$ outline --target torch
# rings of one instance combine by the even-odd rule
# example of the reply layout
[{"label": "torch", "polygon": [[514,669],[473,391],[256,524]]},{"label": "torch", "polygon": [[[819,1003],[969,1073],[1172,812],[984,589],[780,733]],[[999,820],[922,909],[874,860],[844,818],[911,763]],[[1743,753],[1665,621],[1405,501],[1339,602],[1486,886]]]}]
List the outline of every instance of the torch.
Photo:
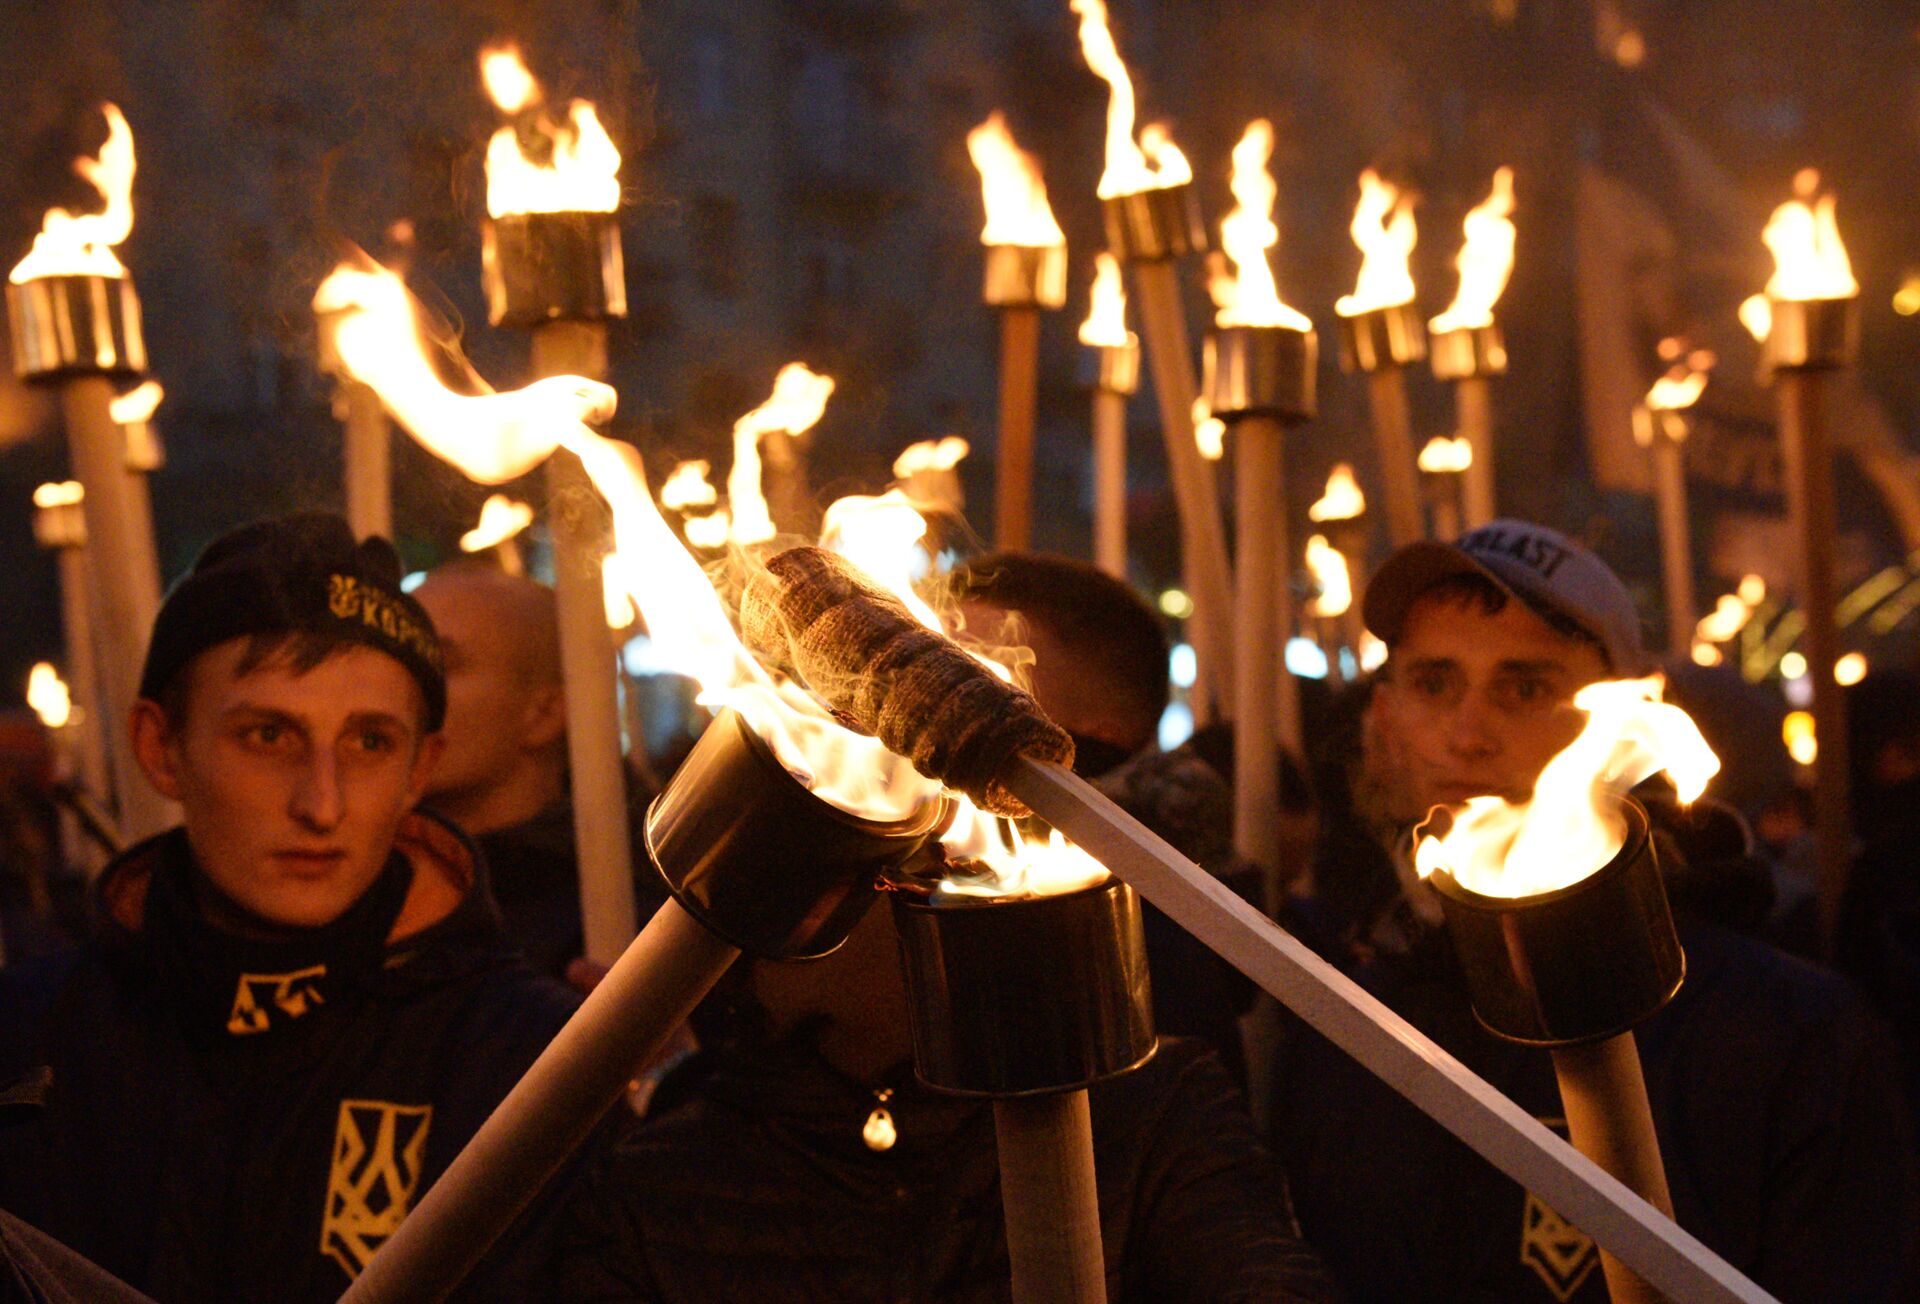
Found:
[{"label": "torch", "polygon": [[[495,131],[486,154],[488,220],[483,229],[483,272],[490,322],[532,332],[533,369],[538,376],[601,378],[606,372],[606,321],[627,313],[618,217],[620,156],[588,102],[573,100],[563,122],[546,113],[540,88],[512,46],[483,50],[480,67],[489,95],[511,122]],[[546,463],[556,598],[567,709],[569,768],[587,958],[611,964],[634,934],[635,911],[619,732],[615,667],[606,632],[600,572],[610,530],[606,513],[573,454],[561,448]]]},{"label": "torch", "polygon": [[[818,423],[836,384],[832,378],[812,372],[803,362],[787,363],[776,376],[772,394],[766,401],[737,420],[733,429],[733,459],[727,479],[732,541],[742,547],[768,542],[778,535],[775,520],[763,487],[762,438],[784,434],[785,440],[769,440],[767,465],[787,465],[789,486],[799,464],[791,442]],[[790,510],[782,513],[790,526],[797,518]]]},{"label": "torch", "polygon": [[1635,441],[1651,451],[1656,510],[1660,530],[1670,652],[1676,658],[1690,656],[1695,639],[1694,577],[1685,475],[1684,443],[1689,427],[1683,412],[1695,403],[1704,391],[1715,356],[1707,350],[1688,350],[1682,341],[1670,337],[1660,342],[1660,356],[1669,366],[1666,373],[1656,380],[1634,413]]},{"label": "torch", "polygon": [[1833,459],[1824,407],[1826,376],[1851,363],[1858,340],[1857,286],[1836,223],[1833,196],[1819,194],[1819,174],[1808,168],[1795,177],[1796,198],[1776,208],[1762,235],[1777,265],[1765,291],[1742,304],[1742,319],[1762,342],[1762,372],[1770,378],[1778,401],[1790,516],[1798,544],[1800,603],[1805,619],[1804,649],[1812,684],[1817,753],[1814,769],[1818,902],[1823,941],[1830,946],[1844,892],[1851,854],[1844,696],[1833,672],[1841,650],[1835,610],[1834,541],[1838,533],[1833,476]]},{"label": "torch", "polygon": [[1199,702],[1200,714],[1232,715],[1233,582],[1212,470],[1196,445],[1193,418],[1196,389],[1191,350],[1174,260],[1206,249],[1206,236],[1186,159],[1159,124],[1150,125],[1134,140],[1135,99],[1132,82],[1109,29],[1105,0],[1073,0],[1072,9],[1081,16],[1079,39],[1086,62],[1110,87],[1105,140],[1105,166],[1098,186],[1110,250],[1132,270],[1179,516],[1185,588],[1194,603],[1193,629],[1202,679],[1209,685],[1213,700]]},{"label": "torch", "polygon": [[149,378],[109,402],[109,415],[120,426],[124,441],[127,478],[127,504],[131,514],[130,529],[134,543],[143,553],[137,560],[137,570],[160,573],[156,544],[151,496],[147,477],[165,464],[164,448],[153,426],[152,418],[165,392],[159,381]]},{"label": "torch", "polygon": [[1318,593],[1308,603],[1308,614],[1315,618],[1320,632],[1320,643],[1326,649],[1330,675],[1338,682],[1345,677],[1338,653],[1343,644],[1353,652],[1357,668],[1362,654],[1365,632],[1359,604],[1355,601],[1350,567],[1346,556],[1321,533],[1309,537],[1305,553],[1306,567],[1315,580]]},{"label": "torch", "polygon": [[1278,188],[1267,169],[1273,146],[1273,128],[1265,118],[1250,122],[1232,153],[1231,189],[1237,204],[1221,222],[1221,245],[1238,272],[1231,284],[1220,278],[1222,303],[1205,347],[1204,390],[1210,413],[1227,424],[1235,441],[1236,532],[1235,691],[1235,846],[1238,853],[1271,872],[1279,870],[1277,758],[1280,744],[1298,755],[1302,742],[1297,683],[1284,665],[1282,652],[1293,630],[1283,564],[1289,556],[1283,469],[1285,430],[1314,416],[1318,348],[1310,320],[1281,301],[1267,252],[1280,238],[1271,214]]},{"label": "torch", "polygon": [[[77,717],[62,726],[76,733],[74,771],[82,787],[96,799],[109,791],[106,742],[104,737],[94,628],[92,584],[85,554],[87,537],[82,502],[85,492],[78,481],[42,484],[34,491],[33,531],[37,545],[54,552],[58,573],[66,663],[73,696],[79,703]],[[90,874],[104,865],[100,858],[89,853],[78,858]]]},{"label": "torch", "polygon": [[1407,264],[1417,237],[1411,197],[1367,168],[1360,176],[1360,196],[1349,230],[1364,255],[1355,291],[1337,301],[1344,368],[1367,375],[1370,410],[1381,468],[1389,536],[1396,549],[1424,538],[1404,368],[1426,357],[1426,334],[1414,300],[1415,288]]},{"label": "torch", "polygon": [[1474,459],[1473,448],[1468,436],[1450,438],[1435,435],[1421,450],[1417,463],[1430,514],[1432,537],[1441,542],[1453,542],[1461,534],[1462,498],[1462,481],[1471,471]]},{"label": "torch", "polygon": [[346,518],[356,538],[392,537],[391,470],[391,433],[386,413],[375,393],[345,373],[332,338],[334,324],[331,313],[317,312],[316,362],[321,371],[336,378],[332,404],[333,416],[341,423],[343,434],[343,462]]},{"label": "torch", "polygon": [[112,251],[130,234],[135,157],[131,131],[117,107],[106,104],[108,135],[98,157],[77,159],[74,169],[98,190],[106,207],[98,214],[73,215],[60,208],[49,209],[30,254],[12,269],[6,291],[15,371],[22,380],[59,388],[73,471],[86,490],[83,501],[104,654],[99,699],[108,723],[114,790],[122,832],[129,841],[159,832],[174,822],[173,807],[146,783],[132,755],[127,723],[137,692],[146,641],[159,606],[159,576],[153,540],[137,538],[141,514],[127,467],[127,437],[110,412],[116,381],[143,373],[147,365],[137,296],[126,269]]},{"label": "torch", "polygon": [[1465,241],[1455,263],[1460,279],[1453,303],[1429,323],[1431,368],[1436,379],[1454,382],[1459,435],[1467,441],[1471,454],[1464,467],[1464,512],[1466,529],[1478,528],[1495,518],[1493,443],[1494,427],[1490,379],[1506,372],[1507,357],[1503,338],[1492,311],[1505,288],[1513,266],[1516,231],[1511,217],[1514,207],[1511,168],[1501,167],[1495,171],[1490,196],[1468,212],[1464,222]]},{"label": "torch", "polygon": [[[1498,797],[1473,797],[1459,813],[1442,812],[1430,821],[1416,850],[1416,869],[1438,895],[1479,1022],[1498,1038],[1551,1050],[1573,1145],[1670,1218],[1672,1207],[1632,1029],[1664,1006],[1682,982],[1685,962],[1673,925],[1645,812],[1624,793],[1659,770],[1667,770],[1683,803],[1696,798],[1720,764],[1685,714],[1659,701],[1662,680],[1655,678],[1589,684],[1573,701],[1590,716],[1578,738],[1545,766],[1529,802],[1517,807]],[[1603,1250],[1603,1269],[1615,1304],[1663,1299],[1640,1275]],[[1428,834],[1435,824],[1448,825],[1442,836]]]},{"label": "torch", "polygon": [[1329,474],[1322,496],[1309,507],[1308,518],[1323,531],[1332,547],[1346,562],[1355,611],[1363,607],[1370,524],[1367,514],[1367,500],[1349,463],[1335,463]]},{"label": "torch", "polygon": [[996,486],[996,543],[1004,550],[1026,550],[1031,544],[1033,471],[1039,358],[1040,310],[1061,308],[1066,294],[1066,240],[1051,212],[1037,161],[1016,144],[998,110],[967,135],[968,150],[981,179],[986,220],[981,239],[986,251],[983,290],[985,304],[1000,311],[1001,334],[998,443]]},{"label": "torch", "polygon": [[1077,335],[1086,348],[1092,404],[1094,559],[1105,573],[1124,580],[1127,574],[1126,512],[1127,400],[1138,388],[1140,356],[1139,338],[1125,325],[1126,298],[1118,260],[1106,250],[1096,254],[1096,271],[1090,295],[1089,312]]},{"label": "torch", "polygon": [[893,463],[893,474],[908,497],[929,510],[953,518],[963,517],[965,503],[963,487],[957,468],[970,452],[969,442],[956,434],[937,439],[916,442],[902,451]]},{"label": "torch", "polygon": [[681,534],[689,546],[705,551],[722,551],[727,547],[731,529],[731,515],[726,509],[717,507],[718,492],[709,479],[711,464],[703,459],[678,463],[661,484],[659,498],[661,508],[678,515]]},{"label": "torch", "polygon": [[501,570],[508,575],[518,577],[526,575],[524,560],[517,538],[531,523],[534,515],[532,506],[494,493],[484,501],[476,525],[462,535],[458,542],[461,552],[471,555],[490,553]]}]

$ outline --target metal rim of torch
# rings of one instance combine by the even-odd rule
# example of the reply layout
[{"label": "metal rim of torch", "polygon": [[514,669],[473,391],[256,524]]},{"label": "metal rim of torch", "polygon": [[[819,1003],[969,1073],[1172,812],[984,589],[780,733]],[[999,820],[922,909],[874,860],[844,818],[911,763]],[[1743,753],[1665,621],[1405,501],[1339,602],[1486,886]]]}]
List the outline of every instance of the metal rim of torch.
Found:
[{"label": "metal rim of torch", "polygon": [[1056,310],[1065,303],[1067,264],[1065,245],[1031,246],[990,244],[985,246],[983,301],[998,312],[1000,323],[995,539],[1002,550],[1023,551],[1031,545],[1034,462],[1037,416],[1041,309]]}]

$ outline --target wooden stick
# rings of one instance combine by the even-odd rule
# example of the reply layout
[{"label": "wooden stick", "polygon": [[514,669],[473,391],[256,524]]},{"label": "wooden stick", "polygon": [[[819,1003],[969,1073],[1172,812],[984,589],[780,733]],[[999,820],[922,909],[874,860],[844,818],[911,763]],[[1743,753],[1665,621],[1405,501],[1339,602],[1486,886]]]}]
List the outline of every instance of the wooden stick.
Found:
[{"label": "wooden stick", "polygon": [[[1630,1031],[1592,1045],[1555,1048],[1552,1055],[1573,1146],[1671,1220],[1673,1209],[1634,1036]],[[1603,1250],[1600,1258],[1613,1304],[1659,1304],[1664,1297],[1611,1253]]]},{"label": "wooden stick", "polygon": [[1417,477],[1417,457],[1412,441],[1410,412],[1403,368],[1387,365],[1367,373],[1370,410],[1378,451],[1390,540],[1396,549],[1424,539],[1425,535]]},{"label": "wooden stick", "polygon": [[129,843],[163,831],[178,822],[177,808],[149,785],[133,756],[128,724],[151,630],[159,608],[159,579],[152,539],[139,540],[135,526],[139,515],[131,499],[132,474],[127,468],[124,430],[109,413],[114,387],[106,376],[84,375],[67,379],[60,388],[73,472],[82,483],[89,558],[99,607],[102,660],[98,675],[103,723],[112,760],[113,784],[122,838]]},{"label": "wooden stick", "polygon": [[391,426],[385,409],[374,390],[362,383],[346,378],[341,379],[334,406],[343,419],[343,446],[346,518],[356,538],[393,537],[391,494]]},{"label": "wooden stick", "polygon": [[1282,650],[1289,620],[1282,610],[1280,577],[1290,553],[1284,505],[1284,427],[1270,416],[1246,416],[1233,421],[1232,436],[1236,466],[1237,599],[1235,615],[1235,700],[1239,707],[1234,721],[1234,850],[1273,876],[1279,869],[1279,751],[1282,744],[1297,755],[1301,744],[1297,684],[1282,664]]},{"label": "wooden stick", "polygon": [[1852,841],[1848,791],[1845,697],[1832,672],[1839,654],[1833,548],[1837,533],[1832,454],[1823,413],[1824,388],[1818,372],[1782,367],[1775,374],[1790,515],[1798,542],[1799,598],[1806,621],[1803,643],[1811,686],[1816,745],[1814,771],[1818,914],[1823,945],[1830,951],[1850,868]]},{"label": "wooden stick", "polygon": [[1464,376],[1455,383],[1456,410],[1460,433],[1468,439],[1473,458],[1465,474],[1463,510],[1465,526],[1470,531],[1487,523],[1496,516],[1494,468],[1494,425],[1490,376]]},{"label": "wooden stick", "polygon": [[[86,554],[82,547],[63,547],[57,550],[57,557],[67,676],[78,711],[78,720],[67,726],[75,731],[75,776],[81,788],[96,800],[104,799],[111,789],[107,759],[106,708],[101,696],[93,614],[94,598]],[[70,859],[90,880],[105,866],[107,858],[93,841],[82,837],[69,846]]]},{"label": "wooden stick", "polygon": [[633,1074],[654,1055],[739,955],[671,900],[661,907],[563,1028],[341,1297],[342,1304],[439,1300],[452,1290],[625,1091]]},{"label": "wooden stick", "polygon": [[1441,542],[1454,542],[1461,533],[1460,484],[1442,482],[1431,499],[1433,538]]},{"label": "wooden stick", "polygon": [[1008,1248],[1012,1264],[1012,1297],[1016,1304],[1103,1304],[1108,1299],[1087,1091],[1082,1091],[994,1101],[994,1116]]},{"label": "wooden stick", "polygon": [[[625,950],[637,927],[626,789],[620,746],[615,662],[605,614],[602,563],[611,535],[611,517],[574,453],[557,449],[546,464],[549,495],[548,519],[553,538],[556,598],[567,712],[569,769],[586,957],[608,965]],[[594,379],[606,374],[605,333],[603,323],[561,320],[542,324],[533,331],[533,364],[537,376],[576,375]]]},{"label": "wooden stick", "polygon": [[785,431],[773,431],[761,436],[760,447],[763,459],[763,482],[769,513],[778,531],[811,538],[818,534],[820,515],[809,484],[805,446],[806,434],[795,435]]},{"label": "wooden stick", "polygon": [[1662,557],[1667,616],[1669,652],[1678,660],[1690,656],[1697,614],[1695,596],[1683,444],[1663,434],[1655,433],[1652,450],[1655,500],[1662,546]]},{"label": "wooden stick", "polygon": [[1032,304],[1000,307],[999,403],[996,486],[996,545],[1003,550],[1026,551],[1032,544],[1032,486],[1034,467],[1040,332],[1040,309]]},{"label": "wooden stick", "polygon": [[1181,531],[1182,562],[1187,591],[1194,603],[1193,640],[1213,701],[1199,701],[1195,713],[1201,721],[1234,715],[1232,657],[1233,640],[1231,607],[1234,589],[1212,466],[1201,455],[1194,440],[1192,409],[1195,392],[1192,356],[1175,267],[1170,261],[1132,264],[1146,350],[1158,402]]},{"label": "wooden stick", "polygon": [[1093,396],[1094,552],[1096,563],[1105,573],[1123,580],[1127,578],[1126,463],[1127,453],[1126,396],[1110,390],[1096,389]]},{"label": "wooden stick", "polygon": [[1410,1024],[1064,768],[1022,756],[1010,761],[1002,780],[1023,802],[1164,911],[1167,915],[1415,1105],[1674,1299],[1700,1304],[1712,1301],[1767,1301],[1770,1296],[1468,1069]]}]

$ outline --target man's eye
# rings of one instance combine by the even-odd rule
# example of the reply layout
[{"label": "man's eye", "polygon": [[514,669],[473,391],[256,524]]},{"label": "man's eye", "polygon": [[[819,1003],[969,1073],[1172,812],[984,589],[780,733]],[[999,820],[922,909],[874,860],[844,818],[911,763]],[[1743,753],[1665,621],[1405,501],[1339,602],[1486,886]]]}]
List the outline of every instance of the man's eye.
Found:
[{"label": "man's eye", "polygon": [[360,746],[366,751],[378,753],[391,752],[397,745],[396,740],[388,733],[375,730],[361,732],[359,738]]},{"label": "man's eye", "polygon": [[287,733],[283,725],[272,723],[251,726],[246,732],[247,740],[263,745],[270,746],[282,740]]},{"label": "man's eye", "polygon": [[1436,697],[1445,693],[1447,687],[1446,675],[1436,672],[1417,672],[1411,678],[1415,691],[1425,696]]},{"label": "man's eye", "polygon": [[1499,689],[1502,700],[1511,708],[1536,708],[1549,704],[1553,699],[1553,687],[1546,680],[1537,678],[1518,678],[1503,682]]}]

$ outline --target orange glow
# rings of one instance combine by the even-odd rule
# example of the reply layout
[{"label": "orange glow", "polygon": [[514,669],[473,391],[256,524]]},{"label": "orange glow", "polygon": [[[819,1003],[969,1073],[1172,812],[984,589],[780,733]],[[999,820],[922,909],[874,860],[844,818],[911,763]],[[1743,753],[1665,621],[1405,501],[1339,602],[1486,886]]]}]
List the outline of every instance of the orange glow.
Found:
[{"label": "orange glow", "polygon": [[150,420],[164,396],[164,390],[159,381],[149,379],[133,389],[112,399],[109,404],[109,415],[114,422],[124,425],[136,424]]},{"label": "orange glow", "polygon": [[892,470],[896,479],[905,480],[922,472],[951,472],[970,454],[969,442],[960,436],[947,436],[937,440],[920,441],[908,446],[894,461]]},{"label": "orange glow", "polygon": [[630,595],[634,580],[629,574],[630,562],[615,549],[602,556],[602,587],[604,614],[609,629],[618,632],[634,624],[637,616],[637,610]]},{"label": "orange glow", "polygon": [[1746,574],[1740,581],[1737,590],[1738,597],[1750,607],[1758,607],[1767,597],[1767,586],[1763,577],[1757,574]]},{"label": "orange glow", "polygon": [[1078,35],[1084,59],[1091,70],[1109,84],[1110,94],[1106,121],[1105,166],[1096,191],[1101,199],[1184,184],[1192,180],[1191,168],[1183,154],[1173,144],[1164,127],[1150,124],[1137,144],[1134,138],[1136,108],[1133,86],[1110,29],[1105,0],[1072,0],[1071,10],[1080,16]]},{"label": "orange glow", "polygon": [[1224,421],[1212,415],[1211,407],[1203,394],[1195,397],[1191,410],[1196,447],[1203,457],[1210,461],[1220,461],[1224,454],[1224,438],[1226,430]]},{"label": "orange glow", "polygon": [[1219,304],[1215,319],[1218,326],[1282,327],[1302,332],[1311,331],[1310,319],[1281,301],[1267,253],[1279,241],[1279,230],[1272,217],[1278,189],[1268,169],[1274,142],[1272,125],[1265,118],[1251,121],[1233,150],[1230,188],[1237,204],[1221,222],[1221,245],[1237,270],[1230,291],[1221,290],[1229,301]]},{"label": "orange glow", "polygon": [[91,276],[122,280],[128,273],[112,250],[127,239],[133,226],[131,192],[136,165],[133,135],[123,115],[116,106],[108,102],[100,107],[108,125],[108,136],[97,157],[76,159],[72,168],[99,192],[104,205],[101,212],[77,215],[58,207],[47,209],[30,253],[9,273],[14,284],[55,276]]},{"label": "orange glow", "polygon": [[1133,347],[1137,342],[1137,336],[1126,327],[1125,320],[1127,301],[1118,260],[1110,252],[1102,251],[1095,255],[1095,274],[1090,293],[1089,314],[1079,327],[1078,336],[1080,342],[1091,347],[1118,348]]},{"label": "orange glow", "polygon": [[691,508],[713,506],[718,500],[718,491],[709,481],[710,463],[704,459],[679,463],[662,484],[659,493],[659,500],[662,507],[669,510],[685,511]]},{"label": "orange glow", "polygon": [[1772,301],[1835,299],[1851,297],[1859,293],[1846,249],[1837,228],[1834,195],[1819,193],[1820,180],[1818,171],[1804,168],[1794,179],[1795,198],[1777,207],[1761,236],[1775,259],[1775,270],[1764,291]]},{"label": "orange glow", "polygon": [[731,517],[725,509],[719,509],[706,515],[687,517],[683,522],[685,537],[691,546],[710,551],[718,551],[727,547],[731,532]]},{"label": "orange glow", "polygon": [[1852,686],[1862,681],[1868,673],[1868,663],[1865,655],[1857,651],[1845,654],[1836,661],[1833,670],[1834,680],[1842,686]]},{"label": "orange glow", "polygon": [[1715,358],[1710,351],[1695,349],[1655,381],[1645,397],[1645,406],[1657,412],[1670,412],[1683,410],[1694,405],[1704,393]]},{"label": "orange glow", "polygon": [[832,378],[813,372],[802,363],[794,362],[783,367],[776,377],[773,392],[767,401],[737,420],[733,430],[734,455],[727,482],[733,542],[743,545],[765,542],[777,535],[762,488],[762,463],[758,445],[763,436],[781,432],[791,437],[805,432],[820,420],[835,384]]},{"label": "orange glow", "polygon": [[1066,240],[1049,207],[1044,182],[1036,159],[1016,144],[1002,115],[997,109],[967,135],[969,154],[980,175],[986,219],[981,238],[983,244],[1034,247],[1062,246]]},{"label": "orange glow", "polygon": [[26,693],[27,701],[43,725],[50,729],[57,729],[66,725],[72,717],[72,702],[68,688],[51,663],[39,662],[31,668]]},{"label": "orange glow", "polygon": [[1812,766],[1817,758],[1817,747],[1814,718],[1809,712],[1798,710],[1789,713],[1784,719],[1782,729],[1783,740],[1793,761],[1803,766]]},{"label": "orange glow", "polygon": [[461,536],[458,547],[465,553],[476,553],[500,544],[522,532],[533,521],[534,511],[528,504],[512,500],[501,494],[489,495],[484,502],[476,525]]},{"label": "orange glow", "polygon": [[31,499],[37,508],[48,509],[76,505],[84,500],[84,489],[79,481],[46,482],[36,487]]},{"label": "orange glow", "polygon": [[1345,556],[1329,543],[1324,535],[1314,534],[1307,541],[1305,560],[1319,590],[1318,595],[1308,603],[1310,614],[1321,617],[1335,617],[1345,614],[1351,606],[1353,597],[1349,568]]},{"label": "orange glow", "polygon": [[1472,443],[1464,436],[1449,438],[1435,435],[1422,449],[1417,459],[1418,470],[1430,473],[1464,473],[1472,464]]},{"label": "orange glow", "polygon": [[1336,312],[1348,317],[1412,302],[1416,293],[1408,262],[1417,239],[1412,197],[1368,168],[1360,176],[1360,195],[1350,227],[1351,236],[1364,256],[1354,292],[1337,300]]},{"label": "orange glow", "polygon": [[1366,507],[1366,499],[1357,482],[1350,464],[1341,461],[1332,468],[1322,497],[1309,508],[1309,518],[1317,523],[1352,519],[1362,514]]},{"label": "orange glow", "polygon": [[1554,891],[1581,881],[1606,865],[1624,844],[1626,830],[1614,800],[1657,772],[1666,771],[1683,803],[1695,801],[1721,765],[1690,718],[1677,707],[1661,702],[1664,680],[1656,674],[1645,679],[1602,681],[1577,692],[1573,705],[1589,714],[1587,723],[1573,743],[1547,763],[1528,802],[1516,806],[1492,795],[1468,799],[1444,837],[1425,837],[1415,851],[1416,870],[1423,879],[1444,867],[1462,887],[1489,897],[1520,898]]},{"label": "orange glow", "polygon": [[[537,159],[525,153],[513,125],[500,126],[490,139],[486,155],[488,215],[497,218],[519,214],[581,211],[612,212],[619,208],[621,155],[600,123],[593,104],[577,98],[570,103],[564,122],[542,117],[538,126],[551,142],[551,158]],[[485,48],[480,55],[481,76],[494,105],[507,117],[538,109],[542,92],[513,45],[504,45]]]},{"label": "orange glow", "polygon": [[1732,639],[1749,620],[1752,613],[1749,605],[1738,594],[1723,594],[1716,601],[1715,608],[1696,623],[1696,638],[1709,643],[1722,643]]},{"label": "orange glow", "polygon": [[1511,216],[1515,208],[1512,168],[1502,167],[1495,172],[1489,197],[1467,213],[1464,223],[1465,241],[1455,263],[1461,279],[1450,307],[1430,322],[1430,329],[1436,333],[1492,326],[1494,307],[1506,287],[1513,267],[1516,232]]}]

